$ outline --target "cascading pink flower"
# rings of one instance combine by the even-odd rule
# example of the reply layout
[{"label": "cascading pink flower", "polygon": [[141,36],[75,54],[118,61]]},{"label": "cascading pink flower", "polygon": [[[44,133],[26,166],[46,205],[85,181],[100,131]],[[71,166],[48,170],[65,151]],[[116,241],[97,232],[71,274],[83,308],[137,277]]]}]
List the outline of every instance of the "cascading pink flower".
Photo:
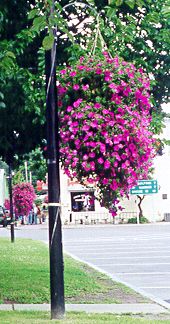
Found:
[{"label": "cascading pink flower", "polygon": [[83,57],[78,64],[72,67],[67,67],[58,73],[59,84],[60,118],[60,158],[66,174],[70,177],[75,177],[85,185],[89,179],[99,189],[101,204],[107,207],[115,216],[116,212],[115,205],[121,203],[116,199],[119,197],[128,196],[129,189],[136,184],[139,179],[146,178],[152,165],[152,160],[155,154],[153,149],[154,143],[153,135],[149,128],[151,123],[149,95],[149,80],[141,68],[137,69],[133,64],[123,61],[117,57],[111,59],[106,51],[102,56],[88,59]]},{"label": "cascading pink flower", "polygon": [[33,186],[29,183],[22,183],[15,185],[13,188],[13,197],[14,209],[16,216],[24,215],[28,215],[28,214],[32,208],[35,197],[36,197],[35,192]]}]

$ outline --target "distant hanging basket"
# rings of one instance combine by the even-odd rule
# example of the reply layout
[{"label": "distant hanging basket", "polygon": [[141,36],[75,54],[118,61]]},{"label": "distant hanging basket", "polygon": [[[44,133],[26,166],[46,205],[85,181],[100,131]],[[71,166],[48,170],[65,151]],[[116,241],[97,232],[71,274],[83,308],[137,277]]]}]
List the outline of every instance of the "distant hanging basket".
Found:
[{"label": "distant hanging basket", "polygon": [[153,135],[149,128],[151,120],[150,112],[149,91],[149,81],[147,76],[143,73],[142,69],[136,69],[134,65],[126,62],[116,57],[111,59],[106,51],[101,55],[86,59],[82,57],[76,66],[66,67],[58,72],[59,83],[58,88],[60,119],[60,154],[62,165],[67,175],[72,178],[75,177],[84,184],[87,182],[94,183],[99,188],[100,194],[99,198],[102,204],[110,209],[115,216],[117,210],[113,206],[118,196],[127,194],[130,188],[135,185],[139,178],[147,178],[148,173],[151,166],[151,161],[154,156],[153,143]]},{"label": "distant hanging basket", "polygon": [[42,191],[42,187],[44,182],[40,180],[37,180],[36,187],[37,191]]}]

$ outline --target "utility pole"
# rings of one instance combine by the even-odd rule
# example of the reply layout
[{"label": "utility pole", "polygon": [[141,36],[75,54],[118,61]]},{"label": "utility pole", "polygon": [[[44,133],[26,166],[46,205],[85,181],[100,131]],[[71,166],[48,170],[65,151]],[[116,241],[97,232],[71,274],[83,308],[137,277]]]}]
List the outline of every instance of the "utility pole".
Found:
[{"label": "utility pole", "polygon": [[[49,239],[50,261],[50,282],[51,304],[51,319],[59,319],[63,318],[65,312],[64,293],[64,265],[63,261],[62,238],[60,208],[60,187],[59,164],[59,137],[58,114],[56,79],[56,41],[55,39],[52,50],[46,52],[45,58],[46,76],[46,88],[47,92],[46,99],[46,110],[47,132],[47,156],[48,178],[48,189],[49,231]],[[51,11],[51,16],[53,13],[53,5]]]}]

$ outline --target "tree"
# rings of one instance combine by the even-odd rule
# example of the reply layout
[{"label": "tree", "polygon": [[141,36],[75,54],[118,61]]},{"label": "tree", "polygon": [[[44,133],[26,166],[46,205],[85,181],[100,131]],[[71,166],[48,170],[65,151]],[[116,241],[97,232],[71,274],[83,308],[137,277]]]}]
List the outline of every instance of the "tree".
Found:
[{"label": "tree", "polygon": [[[98,49],[106,45],[113,56],[117,55],[123,58],[127,61],[134,63],[136,67],[142,66],[145,72],[149,73],[152,84],[151,92],[153,97],[153,103],[156,108],[160,108],[160,105],[168,100],[169,78],[169,54],[170,46],[168,34],[169,28],[168,19],[170,15],[168,7],[169,0],[155,0],[154,2],[150,0],[145,1],[141,0],[88,0],[84,2],[87,6],[74,3],[69,3],[69,1],[61,0],[55,2],[55,11],[53,19],[49,17],[49,11],[50,5],[39,3],[36,4],[37,8],[32,11],[29,18],[33,18],[33,30],[40,34],[44,25],[49,27],[49,36],[46,36],[43,43],[45,49],[50,48],[53,41],[53,37],[50,33],[51,27],[56,23],[58,31],[58,47],[61,53],[58,58],[59,63],[67,61],[68,55],[76,60],[82,51],[81,45],[83,44],[83,50],[88,53],[95,44]],[[94,18],[87,22],[87,17]],[[69,51],[69,55],[66,52],[67,47]],[[100,35],[96,40],[96,34]],[[70,47],[72,41],[74,46]],[[71,13],[73,17],[71,21]]]},{"label": "tree", "polygon": [[[45,129],[43,125],[45,121],[44,110],[45,95],[44,82],[42,78],[42,71],[37,60],[39,45],[39,38],[34,37],[28,29],[29,23],[27,16],[28,7],[35,2],[21,0],[16,2],[11,0],[0,6],[1,18],[1,23],[0,25],[1,31],[0,50],[1,48],[0,79],[1,92],[0,95],[0,155],[8,162],[13,159],[14,154],[22,156],[23,153],[31,151],[44,137]],[[31,55],[33,51],[36,55]]]},{"label": "tree", "polygon": [[32,183],[35,188],[37,181],[37,180],[41,180],[45,181],[46,176],[47,172],[47,167],[45,158],[44,158],[42,149],[40,147],[36,147],[36,148],[29,153],[30,154],[25,154],[23,157],[23,159],[19,165],[19,166],[16,167],[15,172],[16,173],[14,177],[15,182],[16,181],[15,179],[20,179],[22,180],[18,182],[24,182],[25,176],[25,172],[24,161],[27,161],[27,165],[28,173],[31,172],[32,178]]},{"label": "tree", "polygon": [[119,1],[108,1],[110,5],[105,7],[104,22],[102,31],[107,44],[112,53],[117,53],[126,60],[133,62],[137,66],[142,66],[144,70],[150,75],[151,80],[153,80],[153,86],[151,91],[155,108],[159,108],[162,103],[167,102],[169,93],[168,89],[170,85],[168,74],[170,44],[168,34],[168,10],[166,10],[166,5],[168,5],[168,1],[161,0],[153,1],[130,0],[130,1],[123,0]]},{"label": "tree", "polygon": [[143,211],[141,206],[143,199],[144,201],[145,195],[142,196],[142,197],[139,195],[137,195],[137,197],[139,200],[138,204],[139,212],[139,222],[143,216],[144,218]]},{"label": "tree", "polygon": [[[0,71],[1,75],[0,82],[1,86],[0,101],[0,144],[1,150],[0,155],[6,158],[8,150],[13,154],[13,145],[16,144],[15,151],[22,155],[25,150],[30,152],[45,135],[45,128],[41,126],[45,123],[44,104],[45,99],[44,90],[44,82],[42,77],[44,67],[43,50],[39,51],[44,35],[44,28],[48,25],[50,30],[55,21],[58,26],[58,31],[62,37],[58,37],[58,64],[67,62],[69,57],[75,60],[85,50],[78,45],[83,41],[87,46],[87,52],[94,41],[97,26],[96,17],[93,23],[84,22],[84,28],[92,28],[94,33],[82,36],[82,31],[79,27],[79,22],[67,28],[68,14],[73,13],[78,16],[79,21],[83,21],[91,15],[98,16],[96,11],[77,10],[74,6],[67,7],[67,10],[63,11],[63,7],[70,2],[64,0],[57,2],[54,20],[48,20],[49,3],[21,0],[16,2],[11,0],[0,6],[1,18],[1,39],[0,43],[1,55]],[[91,5],[94,10],[95,6],[98,12],[102,10],[99,16],[99,22],[101,34],[105,43],[114,57],[115,53],[122,57],[127,61],[133,61],[136,66],[143,66],[144,70],[151,75],[153,86],[152,92],[154,105],[152,109],[153,123],[153,130],[157,133],[161,129],[163,115],[160,108],[160,104],[167,101],[169,83],[168,78],[168,55],[169,49],[168,26],[168,1],[161,0],[157,1],[127,0],[114,1],[110,0],[90,0],[86,2]],[[54,38],[50,35],[43,40],[43,46],[49,49]],[[25,134],[30,128],[30,124],[32,124],[33,135],[27,140]],[[27,19],[31,4],[35,6],[28,17],[33,19],[33,26],[29,29],[32,22]],[[101,41],[99,38],[96,44],[97,48],[101,47]],[[70,46],[74,38],[74,46]],[[16,133],[19,135],[16,142]],[[12,92],[15,87],[15,93]]]},{"label": "tree", "polygon": [[[50,30],[57,23],[59,36],[58,46],[61,51],[61,56],[57,58],[59,63],[63,62],[68,63],[68,57],[75,61],[80,53],[89,51],[90,47],[95,52],[101,52],[101,46],[106,46],[111,54],[117,54],[125,60],[134,62],[136,67],[143,66],[144,71],[150,75],[151,83],[151,91],[153,104],[150,110],[153,118],[152,125],[153,132],[159,133],[162,126],[162,121],[163,115],[160,108],[160,104],[167,101],[167,89],[169,85],[167,78],[169,42],[168,33],[168,23],[167,21],[168,11],[167,7],[168,1],[157,1],[127,0],[116,1],[112,0],[95,1],[89,0],[86,4],[90,4],[92,9],[84,10],[81,5],[80,11],[75,5],[69,6],[63,10],[64,6],[70,2],[67,1],[55,2],[56,8],[54,18],[49,15],[51,2],[35,2],[35,6],[29,14],[29,18],[34,20],[31,29],[27,29],[31,24],[27,18],[27,12],[23,10],[23,0],[20,3],[17,13],[21,10],[21,15],[24,19],[15,26],[15,18],[11,18],[12,24],[8,27],[6,32],[5,23],[10,21],[10,10],[12,5],[16,6],[16,2],[10,1],[2,10],[2,25],[3,36],[1,44],[4,57],[7,61],[12,69],[12,73],[2,74],[2,106],[6,107],[1,112],[0,120],[6,121],[0,124],[1,146],[0,154],[6,158],[12,155],[14,149],[20,156],[23,152],[31,150],[44,135],[44,128],[39,125],[45,122],[42,117],[44,113],[42,101],[44,97],[40,94],[43,83],[43,79],[39,77],[43,67],[42,52],[34,56],[30,55],[31,51],[38,48],[42,39],[44,48],[48,49],[52,46],[53,38]],[[79,18],[77,23],[68,28],[68,16],[71,12]],[[80,28],[80,21],[84,26],[85,30],[90,27],[92,31],[86,33],[82,38],[82,28]],[[33,126],[31,132],[31,136],[27,137],[25,135],[30,126],[33,119]],[[94,16],[94,20],[88,24],[86,20],[87,16]],[[46,27],[48,27],[49,35],[43,39],[44,32]],[[15,83],[16,90],[16,96],[12,92]],[[39,67],[36,61],[41,56]],[[26,10],[32,2],[26,4]],[[73,47],[69,46],[71,41],[73,41]],[[35,92],[32,83],[35,85],[36,91]],[[69,53],[64,51],[69,48]],[[83,44],[84,48],[78,45]],[[13,117],[15,111],[15,120]],[[5,84],[9,84],[8,88]],[[86,9],[90,7],[85,6]]]},{"label": "tree", "polygon": [[[52,19],[49,14],[50,4],[37,2],[36,7],[30,12],[29,17],[34,20],[32,29],[38,34],[42,34],[43,26],[48,26],[49,35],[44,38],[43,45],[45,49],[49,49],[53,41],[53,36],[50,31],[52,27],[56,24],[58,33],[57,48],[58,46],[57,58],[58,64],[70,62],[76,62],[83,53],[89,53],[95,49],[100,52],[102,46],[107,47],[112,56],[118,55],[126,61],[133,62],[136,67],[143,67],[144,71],[150,76],[151,86],[150,90],[153,104],[151,109],[152,117],[152,129],[155,134],[160,134],[163,126],[163,119],[165,115],[162,111],[161,105],[169,100],[169,52],[170,46],[168,34],[169,30],[168,19],[170,15],[169,12],[168,0],[157,0],[153,2],[150,0],[142,1],[144,0],[89,0],[85,1],[86,5],[84,6],[79,3],[69,3],[69,1],[62,0],[55,2],[55,13]],[[89,22],[86,18],[93,17]],[[73,18],[71,21],[71,14]]]}]

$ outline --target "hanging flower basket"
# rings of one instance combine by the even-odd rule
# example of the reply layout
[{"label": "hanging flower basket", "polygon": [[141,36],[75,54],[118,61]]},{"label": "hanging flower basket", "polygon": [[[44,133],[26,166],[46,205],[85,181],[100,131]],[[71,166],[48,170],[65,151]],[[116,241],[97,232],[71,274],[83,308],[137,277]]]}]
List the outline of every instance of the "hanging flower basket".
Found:
[{"label": "hanging flower basket", "polygon": [[138,179],[147,179],[154,155],[153,142],[154,144],[153,135],[149,128],[151,120],[150,112],[149,91],[149,81],[147,77],[141,69],[136,69],[134,65],[119,59],[118,57],[110,58],[107,52],[100,56],[87,59],[81,58],[76,66],[67,67],[61,70],[58,75],[59,81],[58,90],[60,118],[60,156],[62,164],[66,174],[72,178],[77,178],[82,184],[93,183],[99,190],[99,198],[102,204],[111,210],[113,215],[116,215],[115,203],[118,203],[117,197],[123,196],[128,194],[130,188],[136,184]]}]

